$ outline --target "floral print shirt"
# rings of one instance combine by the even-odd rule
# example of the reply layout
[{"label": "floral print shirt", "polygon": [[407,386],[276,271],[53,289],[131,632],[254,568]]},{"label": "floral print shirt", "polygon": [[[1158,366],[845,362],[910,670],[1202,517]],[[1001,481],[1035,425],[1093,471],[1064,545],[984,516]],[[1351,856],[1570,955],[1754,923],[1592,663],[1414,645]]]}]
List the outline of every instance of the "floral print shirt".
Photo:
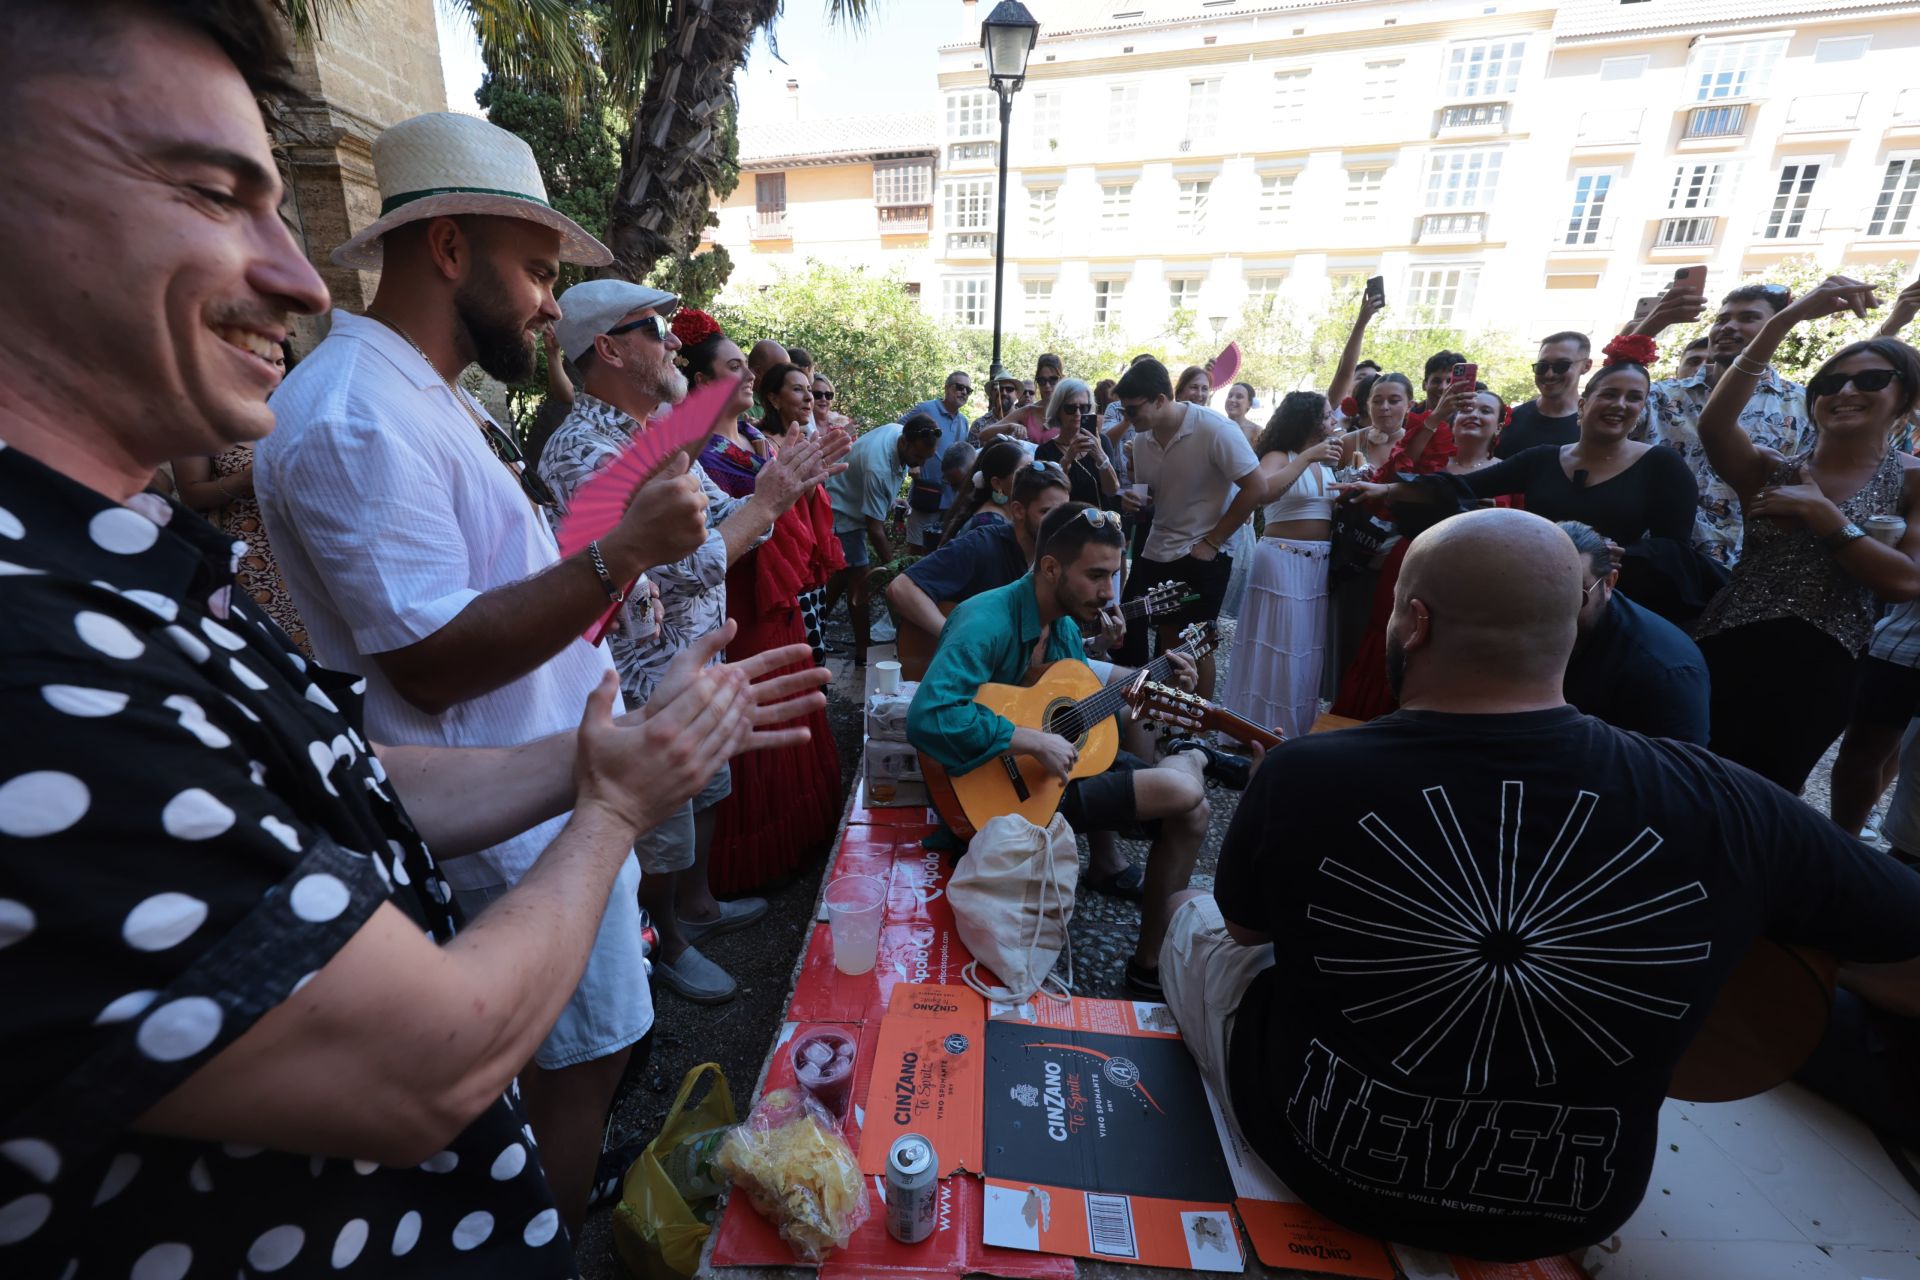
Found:
[{"label": "floral print shirt", "polygon": [[[1696,427],[1712,389],[1703,372],[1684,379],[1669,379],[1652,384],[1646,420],[1634,434],[1634,438],[1667,445],[1679,452],[1694,474],[1700,494],[1692,544],[1721,564],[1731,565],[1739,558],[1744,528],[1735,492],[1710,467]],[[1802,385],[1783,378],[1770,365],[1738,419],[1756,445],[1791,457],[1812,447],[1813,433]]]}]

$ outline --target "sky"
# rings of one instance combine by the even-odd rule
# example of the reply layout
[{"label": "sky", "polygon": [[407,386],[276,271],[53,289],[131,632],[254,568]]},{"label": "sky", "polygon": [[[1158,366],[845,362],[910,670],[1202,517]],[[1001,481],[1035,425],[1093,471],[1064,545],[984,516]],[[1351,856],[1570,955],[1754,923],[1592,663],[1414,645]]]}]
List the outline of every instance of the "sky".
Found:
[{"label": "sky", "polygon": [[[775,29],[782,61],[775,58],[764,37],[758,39],[737,81],[744,125],[788,119],[786,79],[799,79],[802,119],[933,111],[936,97],[937,45],[959,36],[959,6],[951,0],[876,0],[877,15],[857,34],[827,22],[825,0],[790,0]],[[444,0],[438,0],[437,8],[443,69],[451,109],[474,112],[473,96],[484,71],[476,40],[466,20]],[[941,14],[940,22],[927,21],[928,13]]]}]

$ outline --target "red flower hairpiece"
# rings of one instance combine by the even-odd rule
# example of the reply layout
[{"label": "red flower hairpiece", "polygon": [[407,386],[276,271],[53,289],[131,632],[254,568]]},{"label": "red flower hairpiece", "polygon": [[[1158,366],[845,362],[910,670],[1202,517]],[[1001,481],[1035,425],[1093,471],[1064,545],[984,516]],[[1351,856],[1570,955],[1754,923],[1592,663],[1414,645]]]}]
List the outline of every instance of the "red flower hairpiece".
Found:
[{"label": "red flower hairpiece", "polygon": [[1340,404],[1340,409],[1343,414],[1351,418],[1357,416],[1358,404],[1353,396],[1345,396]]},{"label": "red flower hairpiece", "polygon": [[684,346],[692,346],[708,338],[723,333],[722,329],[712,316],[696,308],[681,308],[674,316],[671,322],[671,330]]},{"label": "red flower hairpiece", "polygon": [[1658,355],[1657,345],[1653,339],[1644,335],[1622,334],[1612,339],[1603,350],[1606,364],[1633,363],[1649,367]]},{"label": "red flower hairpiece", "polygon": [[1500,424],[1503,430],[1512,424],[1513,410],[1511,406],[1507,406],[1504,410]]}]

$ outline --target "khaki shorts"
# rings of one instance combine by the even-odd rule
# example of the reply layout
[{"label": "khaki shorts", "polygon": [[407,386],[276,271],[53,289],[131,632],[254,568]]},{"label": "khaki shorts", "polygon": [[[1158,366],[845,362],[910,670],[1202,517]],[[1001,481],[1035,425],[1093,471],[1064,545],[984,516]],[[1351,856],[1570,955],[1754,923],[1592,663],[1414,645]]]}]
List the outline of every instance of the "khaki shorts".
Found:
[{"label": "khaki shorts", "polygon": [[1238,943],[1228,934],[1215,898],[1208,896],[1187,901],[1173,915],[1159,956],[1159,975],[1166,1003],[1189,1050],[1223,1108],[1230,1109],[1228,1082],[1228,1049],[1235,1012],[1253,979],[1276,962],[1271,944],[1251,948]]},{"label": "khaki shorts", "polygon": [[695,860],[695,838],[694,815],[714,807],[731,794],[730,764],[723,764],[701,791],[658,826],[640,834],[633,849],[645,874],[666,874],[690,868]]}]

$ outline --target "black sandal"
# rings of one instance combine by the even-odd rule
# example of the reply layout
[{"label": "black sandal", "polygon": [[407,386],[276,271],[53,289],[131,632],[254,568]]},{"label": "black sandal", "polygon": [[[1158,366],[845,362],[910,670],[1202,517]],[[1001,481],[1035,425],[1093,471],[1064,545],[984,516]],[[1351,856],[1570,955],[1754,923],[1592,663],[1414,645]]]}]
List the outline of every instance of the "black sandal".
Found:
[{"label": "black sandal", "polygon": [[1147,970],[1140,967],[1134,958],[1128,958],[1123,973],[1123,984],[1128,993],[1140,999],[1164,1003],[1164,992],[1159,979],[1158,968]]},{"label": "black sandal", "polygon": [[1203,754],[1206,761],[1202,772],[1207,780],[1232,790],[1244,791],[1251,776],[1251,762],[1248,758],[1223,751],[1195,738],[1179,738],[1166,743],[1161,753],[1163,759],[1185,751],[1196,751]]},{"label": "black sandal", "polygon": [[1085,882],[1089,888],[1111,897],[1136,903],[1144,902],[1144,871],[1139,865],[1129,862],[1123,869],[1103,876],[1089,872],[1085,878]]}]

